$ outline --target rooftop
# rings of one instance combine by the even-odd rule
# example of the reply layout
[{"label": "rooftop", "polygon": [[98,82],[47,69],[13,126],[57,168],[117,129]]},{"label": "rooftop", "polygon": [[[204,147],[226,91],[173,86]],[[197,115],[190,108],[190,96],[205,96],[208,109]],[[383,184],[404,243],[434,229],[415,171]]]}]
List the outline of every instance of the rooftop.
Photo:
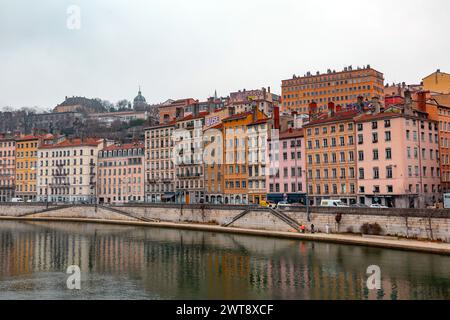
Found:
[{"label": "rooftop", "polygon": [[83,139],[77,138],[73,139],[66,139],[58,143],[52,144],[44,144],[40,146],[40,149],[44,149],[63,148],[69,147],[86,146],[98,146],[102,141],[102,139],[94,138],[85,138]]}]

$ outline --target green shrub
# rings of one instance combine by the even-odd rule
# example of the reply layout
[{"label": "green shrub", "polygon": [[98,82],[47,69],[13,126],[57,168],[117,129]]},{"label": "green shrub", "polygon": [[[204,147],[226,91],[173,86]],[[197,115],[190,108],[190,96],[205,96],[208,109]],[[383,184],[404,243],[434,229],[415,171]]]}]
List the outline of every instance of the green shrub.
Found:
[{"label": "green shrub", "polygon": [[362,234],[371,235],[381,235],[383,232],[383,230],[379,224],[377,223],[369,224],[371,223],[365,223],[361,226],[360,231]]}]

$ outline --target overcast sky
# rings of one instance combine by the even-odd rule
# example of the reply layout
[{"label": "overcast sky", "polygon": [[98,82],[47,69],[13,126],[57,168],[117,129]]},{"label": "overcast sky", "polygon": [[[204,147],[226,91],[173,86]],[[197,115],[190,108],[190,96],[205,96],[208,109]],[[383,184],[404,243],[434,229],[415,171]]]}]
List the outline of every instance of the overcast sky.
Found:
[{"label": "overcast sky", "polygon": [[[281,80],[289,78],[294,74],[302,75],[308,71],[325,71],[329,68],[339,70],[348,65],[358,66],[367,64],[384,73],[386,81],[417,83],[424,77],[438,69],[450,72],[450,0],[312,0],[69,0],[0,0],[0,106],[52,108],[67,96],[77,95],[100,98],[114,102],[124,98],[132,100],[141,84],[143,94],[148,102],[155,103],[168,99],[191,97],[203,100],[215,92],[224,96],[231,91],[271,86],[274,93],[280,93]],[[68,14],[66,9],[71,5],[78,5],[81,11],[81,28],[73,30],[67,27]]]}]

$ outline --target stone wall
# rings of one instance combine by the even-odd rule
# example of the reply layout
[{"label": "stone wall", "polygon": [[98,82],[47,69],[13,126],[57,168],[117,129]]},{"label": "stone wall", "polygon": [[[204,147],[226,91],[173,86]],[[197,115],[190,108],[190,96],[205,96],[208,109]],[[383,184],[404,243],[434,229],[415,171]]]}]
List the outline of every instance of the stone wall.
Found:
[{"label": "stone wall", "polygon": [[[310,230],[312,223],[319,232],[325,232],[327,224],[332,233],[360,233],[361,226],[365,223],[377,223],[381,226],[383,235],[425,239],[441,240],[450,243],[450,210],[420,209],[395,209],[327,208],[311,207],[309,217],[305,207],[300,207],[282,211],[287,215]],[[113,208],[137,217],[171,222],[212,224],[221,225],[228,222],[239,213],[250,209],[250,212],[229,226],[231,227],[292,232],[293,228],[274,216],[267,210],[255,207],[227,205],[177,205],[151,204],[141,205],[128,205],[114,206]],[[101,208],[95,212],[93,206],[75,206],[67,208],[40,213],[33,216],[76,217],[122,220],[136,220]],[[45,205],[9,204],[0,206],[0,216],[15,216],[25,213],[33,213],[45,209]],[[339,212],[342,216],[340,223],[336,223],[335,217]]]}]

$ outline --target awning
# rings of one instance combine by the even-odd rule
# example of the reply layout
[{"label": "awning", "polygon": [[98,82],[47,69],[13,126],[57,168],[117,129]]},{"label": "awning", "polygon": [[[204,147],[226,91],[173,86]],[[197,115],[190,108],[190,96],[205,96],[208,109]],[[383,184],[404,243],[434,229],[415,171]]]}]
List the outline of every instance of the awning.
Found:
[{"label": "awning", "polygon": [[174,195],[176,194],[171,193],[173,194],[164,194],[162,197],[162,199],[170,199],[176,196]]}]

